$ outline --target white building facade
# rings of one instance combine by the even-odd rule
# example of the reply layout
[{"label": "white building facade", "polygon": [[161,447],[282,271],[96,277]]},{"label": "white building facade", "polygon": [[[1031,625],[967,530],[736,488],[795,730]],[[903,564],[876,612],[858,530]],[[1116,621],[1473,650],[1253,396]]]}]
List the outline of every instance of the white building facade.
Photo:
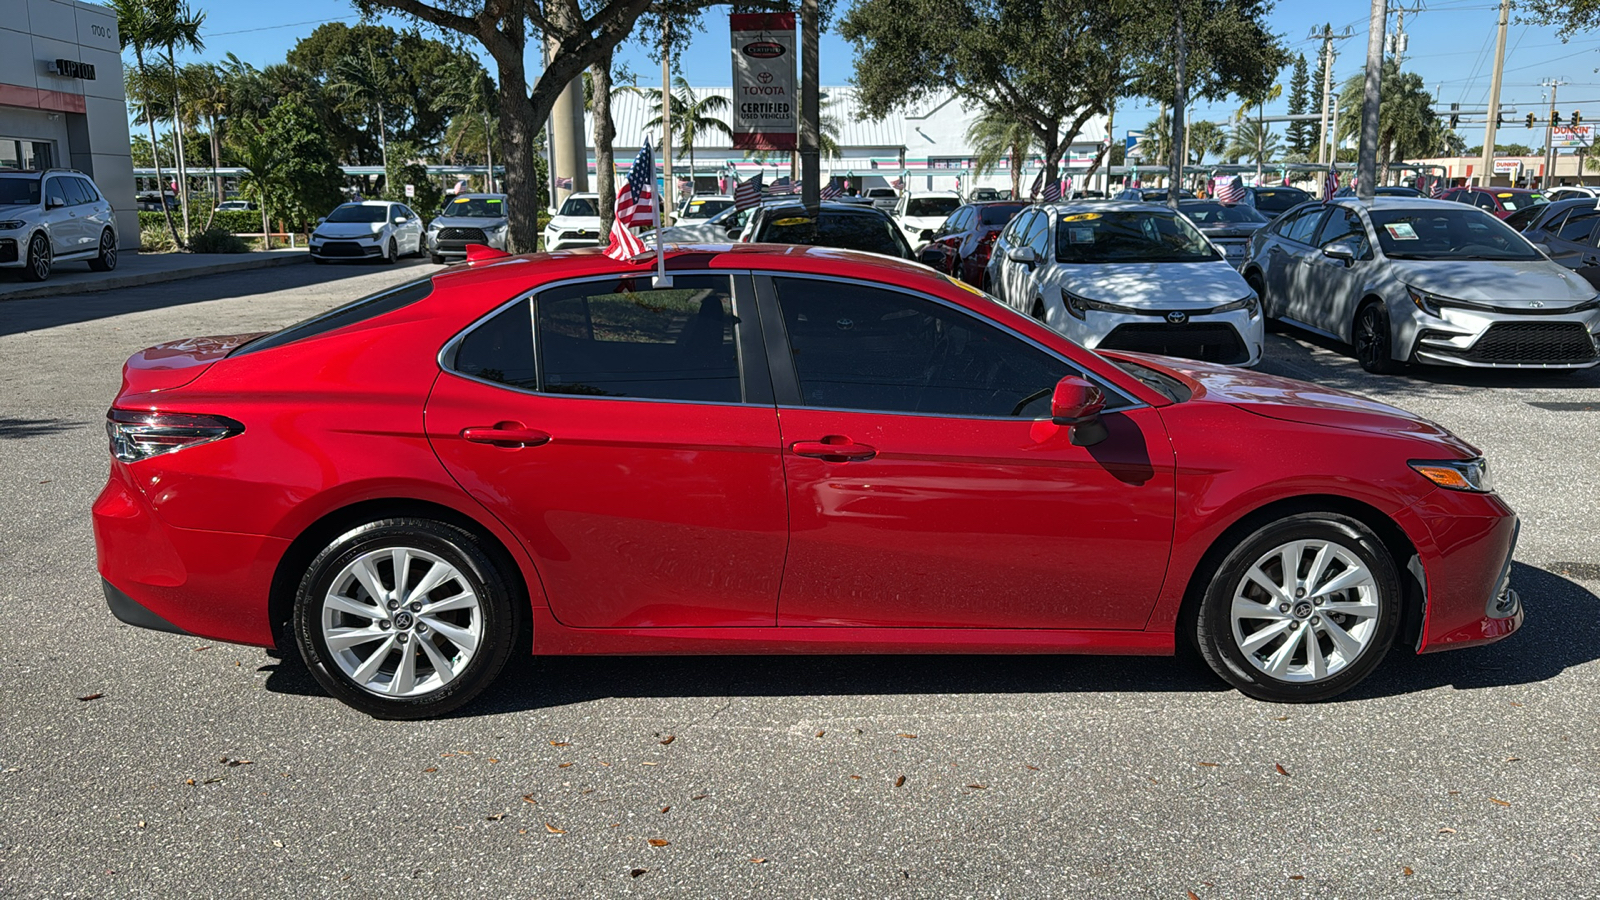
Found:
[{"label": "white building facade", "polygon": [[91,176],[115,210],[122,249],[136,249],[140,245],[127,113],[116,16],[108,8],[77,0],[0,0],[0,167],[36,170],[53,167],[73,168]]}]

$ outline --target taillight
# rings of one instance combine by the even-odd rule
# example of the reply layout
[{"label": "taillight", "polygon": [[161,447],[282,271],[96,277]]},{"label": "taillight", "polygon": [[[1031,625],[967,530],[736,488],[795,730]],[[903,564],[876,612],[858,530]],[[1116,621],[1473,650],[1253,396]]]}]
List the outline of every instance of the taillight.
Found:
[{"label": "taillight", "polygon": [[110,440],[110,451],[116,459],[125,462],[133,462],[234,436],[244,431],[244,425],[234,420],[220,416],[128,410],[113,408],[107,414],[107,430]]}]

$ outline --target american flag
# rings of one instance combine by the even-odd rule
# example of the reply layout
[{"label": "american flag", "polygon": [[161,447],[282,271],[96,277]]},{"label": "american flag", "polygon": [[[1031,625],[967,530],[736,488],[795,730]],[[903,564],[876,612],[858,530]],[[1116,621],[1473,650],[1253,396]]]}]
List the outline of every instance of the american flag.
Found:
[{"label": "american flag", "polygon": [[1042,168],[1034,180],[1030,189],[1030,198],[1039,196],[1043,184],[1044,176],[1044,172]]},{"label": "american flag", "polygon": [[1442,198],[1446,190],[1444,178],[1435,176],[1433,179],[1428,192],[1430,197],[1436,199]]},{"label": "american flag", "polygon": [[1214,188],[1214,198],[1219,202],[1226,205],[1233,205],[1242,202],[1245,196],[1244,187],[1239,176],[1230,176],[1217,179]]},{"label": "american flag", "polygon": [[573,186],[573,179],[569,177],[556,176],[555,182],[557,189],[570,190]]},{"label": "american flag", "polygon": [[839,186],[836,181],[830,179],[829,183],[822,188],[819,195],[820,199],[827,200],[834,199],[843,195],[843,188]]},{"label": "american flag", "polygon": [[890,186],[897,191],[903,189],[904,185],[904,178],[903,177],[896,177],[890,181]]},{"label": "american flag", "polygon": [[801,187],[800,180],[792,180],[788,175],[779,178],[766,188],[765,193],[769,195],[786,195],[799,194]]},{"label": "american flag", "polygon": [[1331,200],[1339,188],[1340,181],[1337,169],[1330,168],[1325,176],[1323,201]]},{"label": "american flag", "polygon": [[1060,180],[1052,180],[1044,185],[1043,191],[1041,197],[1041,202],[1050,203],[1058,201],[1062,195],[1062,186]]},{"label": "american flag", "polygon": [[758,206],[761,198],[764,173],[759,172],[752,177],[736,184],[733,195],[736,209],[743,210]]},{"label": "american flag", "polygon": [[628,177],[618,195],[615,214],[605,255],[619,261],[630,261],[646,251],[646,246],[629,226],[655,226],[657,219],[652,188],[654,177],[654,164],[650,148],[647,142],[636,158]]}]

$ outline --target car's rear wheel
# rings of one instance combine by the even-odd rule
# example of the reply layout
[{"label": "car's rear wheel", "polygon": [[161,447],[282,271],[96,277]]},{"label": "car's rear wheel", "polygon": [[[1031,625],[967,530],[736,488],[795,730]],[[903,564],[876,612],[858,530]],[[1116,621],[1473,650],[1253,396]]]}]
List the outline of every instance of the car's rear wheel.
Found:
[{"label": "car's rear wheel", "polygon": [[1377,666],[1394,641],[1400,618],[1401,588],[1394,560],[1381,541],[1359,520],[1332,513],[1305,513],[1286,517],[1261,527],[1240,541],[1218,566],[1204,594],[1195,621],[1198,648],[1208,664],[1223,679],[1250,697],[1277,702],[1310,702],[1330,698],[1353,687]]},{"label": "car's rear wheel", "polygon": [[387,264],[394,264],[398,262],[398,245],[396,239],[392,237],[388,241],[386,253],[383,260]]},{"label": "car's rear wheel", "polygon": [[430,261],[436,265],[441,265],[445,264],[446,260],[444,256],[437,254],[430,254]]},{"label": "car's rear wheel", "polygon": [[1268,297],[1264,281],[1259,272],[1250,270],[1244,277],[1247,284],[1256,294],[1264,315],[1269,320],[1275,317],[1276,311]]},{"label": "car's rear wheel", "polygon": [[110,228],[105,228],[102,233],[99,245],[99,252],[96,258],[89,261],[89,265],[92,270],[101,272],[115,270],[118,260],[118,253],[115,236]]},{"label": "car's rear wheel", "polygon": [[40,282],[45,281],[51,273],[52,261],[51,249],[48,237],[43,232],[34,233],[28,244],[26,262],[23,275],[26,280]]},{"label": "car's rear wheel", "polygon": [[1364,370],[1376,374],[1394,374],[1401,370],[1402,364],[1392,358],[1393,339],[1387,309],[1381,301],[1370,301],[1358,311],[1353,328],[1353,343],[1356,357]]},{"label": "car's rear wheel", "polygon": [[507,662],[520,625],[508,580],[470,532],[433,520],[405,518],[376,521],[348,531],[330,543],[308,566],[297,591],[294,619],[296,642],[314,678],[338,700],[380,719],[419,719],[442,715],[474,699],[494,680]]}]

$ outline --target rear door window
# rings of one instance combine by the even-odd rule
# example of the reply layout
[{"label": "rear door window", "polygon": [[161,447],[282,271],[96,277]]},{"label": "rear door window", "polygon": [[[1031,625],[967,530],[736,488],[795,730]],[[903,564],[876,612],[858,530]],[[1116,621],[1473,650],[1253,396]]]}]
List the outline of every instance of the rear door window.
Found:
[{"label": "rear door window", "polygon": [[1281,233],[1285,239],[1309,245],[1325,210],[1318,207],[1309,207],[1296,215],[1284,228]]}]

